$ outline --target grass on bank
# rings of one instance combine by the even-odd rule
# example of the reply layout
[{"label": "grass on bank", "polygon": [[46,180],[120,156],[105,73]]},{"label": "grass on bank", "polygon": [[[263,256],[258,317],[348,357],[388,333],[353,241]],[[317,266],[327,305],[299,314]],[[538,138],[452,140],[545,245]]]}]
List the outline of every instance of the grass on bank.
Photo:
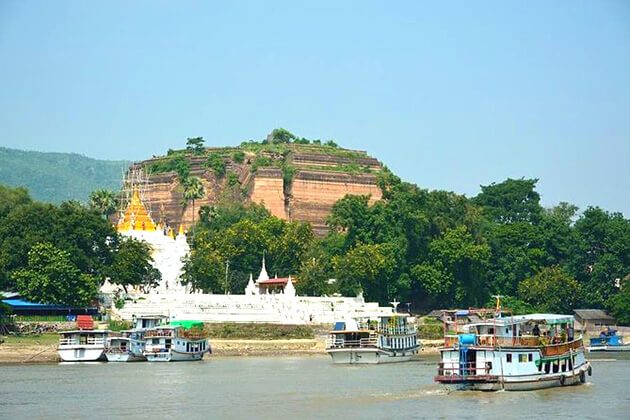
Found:
[{"label": "grass on bank", "polygon": [[56,333],[43,333],[45,334],[22,335],[16,335],[0,336],[0,341],[5,341],[1,346],[0,344],[0,349],[2,349],[2,345],[24,346],[43,345],[53,345],[58,343],[59,339],[59,335]]},{"label": "grass on bank", "polygon": [[224,324],[206,324],[204,327],[210,338],[227,339],[252,339],[267,340],[290,339],[314,339],[314,333],[313,328],[309,326],[297,325],[258,324],[244,324],[226,323]]}]

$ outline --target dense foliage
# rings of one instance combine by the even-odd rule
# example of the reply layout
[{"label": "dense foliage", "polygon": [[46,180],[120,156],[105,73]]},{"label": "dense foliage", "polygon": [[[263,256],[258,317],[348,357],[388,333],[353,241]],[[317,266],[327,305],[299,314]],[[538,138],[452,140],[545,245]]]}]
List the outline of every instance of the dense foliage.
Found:
[{"label": "dense foliage", "polygon": [[308,226],[278,220],[259,206],[219,206],[203,210],[191,256],[186,263],[186,280],[204,291],[242,293],[250,273],[258,274],[260,259],[265,251],[270,274],[297,275],[296,287],[299,293],[353,295],[362,291],[367,299],[386,303],[394,299],[410,302],[415,310],[428,310],[432,308],[493,305],[492,295],[499,294],[518,312],[541,311],[567,312],[579,306],[608,308],[621,317],[630,311],[626,282],[630,266],[630,222],[620,214],[610,213],[598,208],[588,208],[579,217],[575,206],[564,203],[548,210],[541,207],[535,179],[509,179],[501,183],[483,186],[480,194],[472,199],[450,192],[425,190],[403,182],[386,170],[381,174],[379,183],[383,191],[383,200],[371,205],[367,196],[347,196],[335,204],[327,221],[332,231],[323,238],[314,238]]},{"label": "dense foliage", "polygon": [[66,202],[58,206],[32,201],[27,192],[21,188],[16,189],[0,186],[0,290],[15,290],[26,298],[38,302],[81,306],[90,304],[96,298],[99,287],[110,274],[113,282],[133,284],[148,284],[156,281],[156,272],[149,270],[150,250],[146,244],[128,240],[122,241],[108,220],[103,217],[100,210],[84,206],[77,202]]}]

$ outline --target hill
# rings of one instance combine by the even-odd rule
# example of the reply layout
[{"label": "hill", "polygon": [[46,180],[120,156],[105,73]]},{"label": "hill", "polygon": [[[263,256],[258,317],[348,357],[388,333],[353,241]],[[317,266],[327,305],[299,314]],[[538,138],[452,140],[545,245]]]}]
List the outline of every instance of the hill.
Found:
[{"label": "hill", "polygon": [[32,197],[38,200],[54,203],[70,200],[86,201],[93,190],[103,188],[116,191],[120,188],[122,171],[128,167],[129,162],[123,161],[108,161],[89,158],[78,154],[25,151],[0,147],[0,183],[12,186],[24,186],[30,191]]},{"label": "hill", "polygon": [[[317,234],[324,234],[328,231],[325,221],[334,203],[348,194],[369,195],[372,203],[381,198],[381,191],[377,184],[378,174],[382,169],[381,163],[363,151],[343,149],[332,142],[314,144],[305,139],[282,142],[276,139],[269,139],[265,142],[244,142],[238,147],[206,148],[200,143],[197,149],[172,150],[165,156],[157,157],[132,165],[133,169],[142,169],[147,175],[147,181],[143,188],[143,195],[154,219],[176,227],[182,223],[187,227],[192,224],[193,216],[203,205],[212,206],[222,201],[263,203],[272,214],[282,219],[309,222]],[[183,199],[184,188],[182,184],[190,176],[199,177],[205,194],[195,202],[194,208]]]}]

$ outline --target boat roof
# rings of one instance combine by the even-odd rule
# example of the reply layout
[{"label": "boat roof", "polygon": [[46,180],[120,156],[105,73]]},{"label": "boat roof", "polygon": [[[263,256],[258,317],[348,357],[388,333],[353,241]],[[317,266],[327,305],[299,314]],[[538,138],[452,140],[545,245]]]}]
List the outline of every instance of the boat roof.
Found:
[{"label": "boat roof", "polygon": [[555,314],[537,313],[538,314],[518,315],[510,317],[516,322],[524,322],[531,321],[544,322],[551,325],[569,323],[574,323],[574,316],[570,315],[559,314]]}]

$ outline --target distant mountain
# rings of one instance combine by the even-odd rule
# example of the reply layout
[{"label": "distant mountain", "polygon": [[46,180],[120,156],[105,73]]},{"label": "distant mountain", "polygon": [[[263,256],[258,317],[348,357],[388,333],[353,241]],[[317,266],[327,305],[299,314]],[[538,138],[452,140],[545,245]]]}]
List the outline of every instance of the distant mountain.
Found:
[{"label": "distant mountain", "polygon": [[96,189],[103,188],[116,191],[120,188],[122,177],[122,171],[128,167],[131,162],[123,161],[110,161],[93,159],[78,154],[62,153],[49,153],[19,150],[0,147],[0,184],[12,186],[22,186],[28,189],[32,197],[38,200],[54,203],[71,200],[87,201],[90,193]]}]

